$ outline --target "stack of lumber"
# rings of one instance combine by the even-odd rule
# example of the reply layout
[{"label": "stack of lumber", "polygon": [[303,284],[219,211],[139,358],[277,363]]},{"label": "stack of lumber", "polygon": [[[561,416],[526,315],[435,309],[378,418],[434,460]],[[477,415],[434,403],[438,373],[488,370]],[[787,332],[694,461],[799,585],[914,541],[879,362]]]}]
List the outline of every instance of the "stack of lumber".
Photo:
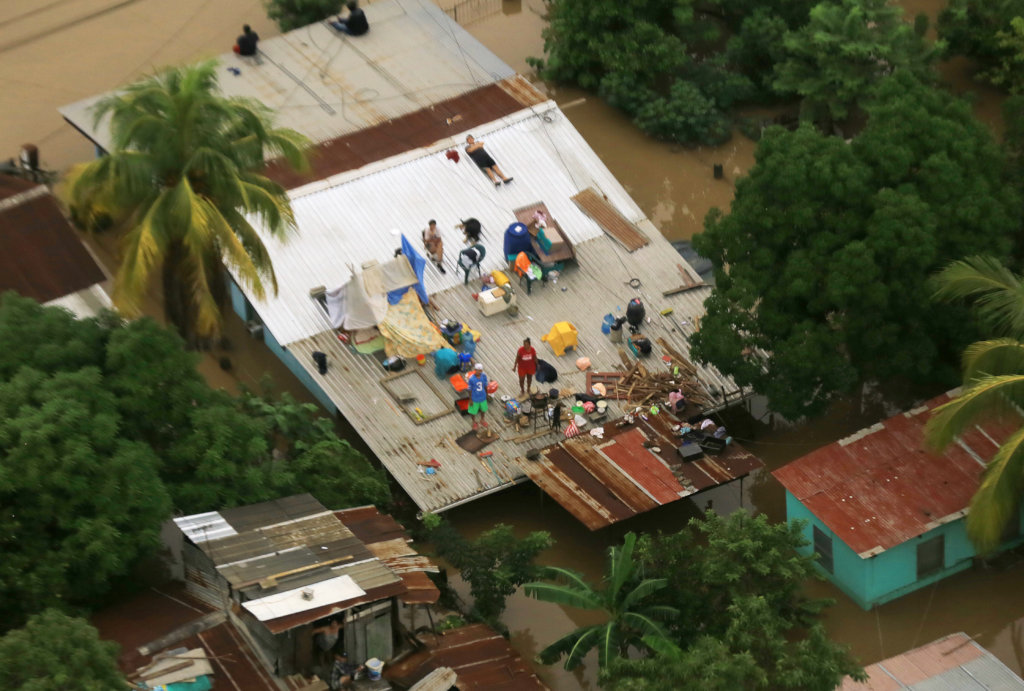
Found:
[{"label": "stack of lumber", "polygon": [[628,368],[626,372],[616,385],[616,397],[631,404],[643,405],[665,400],[671,391],[680,389],[691,404],[704,408],[709,406],[713,403],[702,385],[698,382],[696,367],[680,353],[673,348],[662,338],[658,338],[657,342],[668,359],[667,368],[652,371],[639,360],[629,363],[629,359],[624,350],[620,349],[620,356]]}]

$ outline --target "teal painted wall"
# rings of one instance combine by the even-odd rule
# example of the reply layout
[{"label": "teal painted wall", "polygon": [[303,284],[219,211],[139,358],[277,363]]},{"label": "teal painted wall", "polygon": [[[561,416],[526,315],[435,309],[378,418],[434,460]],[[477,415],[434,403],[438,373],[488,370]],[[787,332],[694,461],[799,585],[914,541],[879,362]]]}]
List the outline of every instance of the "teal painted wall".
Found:
[{"label": "teal painted wall", "polygon": [[[813,526],[832,538],[834,567],[831,575],[818,565],[823,574],[864,609],[869,609],[940,580],[970,567],[975,551],[966,534],[966,520],[960,519],[940,526],[918,537],[896,546],[876,556],[862,559],[790,493],[786,492],[787,516],[788,520],[801,519],[806,522],[802,531],[808,545],[799,551],[805,555],[813,552]],[[940,535],[944,535],[945,549],[943,569],[925,578],[917,580],[917,545]],[[1024,538],[1018,537],[1001,546],[1001,550],[1021,544]],[[1024,519],[1019,512],[1017,519],[1019,530]]]},{"label": "teal painted wall", "polygon": [[[303,384],[324,407],[332,414],[338,414],[338,409],[327,394],[313,378],[308,371],[301,366],[292,353],[278,343],[273,335],[268,329],[263,328],[263,341],[267,346]],[[247,314],[254,314],[253,309],[233,279],[229,284],[232,305],[232,309],[243,319],[247,319]]]}]

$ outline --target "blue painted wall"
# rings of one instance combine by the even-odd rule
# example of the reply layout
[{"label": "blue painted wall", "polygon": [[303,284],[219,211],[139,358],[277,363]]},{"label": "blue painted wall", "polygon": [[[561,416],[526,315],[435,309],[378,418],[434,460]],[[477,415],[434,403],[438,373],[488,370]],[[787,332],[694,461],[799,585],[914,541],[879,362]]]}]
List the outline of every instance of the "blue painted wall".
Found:
[{"label": "blue painted wall", "polygon": [[[332,414],[338,414],[338,409],[330,398],[305,368],[303,368],[292,353],[278,343],[275,337],[268,329],[263,328],[263,341],[267,346],[303,384],[324,407]],[[240,289],[235,282],[230,280],[230,291],[232,308],[243,320],[247,319],[249,314],[255,314],[255,312]]]},{"label": "blue painted wall", "polygon": [[[962,518],[938,527],[918,537],[896,546],[876,556],[862,559],[824,524],[787,490],[786,495],[787,516],[789,520],[804,519],[803,534],[808,544],[799,551],[804,554],[813,554],[813,526],[832,538],[834,573],[829,573],[819,566],[823,574],[863,608],[867,610],[971,567],[975,551],[966,534],[966,520]],[[917,545],[943,534],[945,543],[944,566],[941,570],[923,579],[917,580]],[[1006,543],[1000,549],[1006,549],[1021,543],[1024,539],[1019,537]],[[1018,514],[1018,527],[1023,517]]]}]

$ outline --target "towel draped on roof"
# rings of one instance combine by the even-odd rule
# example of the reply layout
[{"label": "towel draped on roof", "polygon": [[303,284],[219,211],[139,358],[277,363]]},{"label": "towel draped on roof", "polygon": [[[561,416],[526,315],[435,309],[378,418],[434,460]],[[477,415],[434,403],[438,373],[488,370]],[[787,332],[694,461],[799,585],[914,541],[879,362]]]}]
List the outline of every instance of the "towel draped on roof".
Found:
[{"label": "towel draped on roof", "polygon": [[390,306],[384,319],[378,326],[382,334],[387,340],[385,350],[388,356],[397,355],[410,358],[420,354],[432,353],[448,345],[424,311],[415,291],[407,291],[398,303]]}]

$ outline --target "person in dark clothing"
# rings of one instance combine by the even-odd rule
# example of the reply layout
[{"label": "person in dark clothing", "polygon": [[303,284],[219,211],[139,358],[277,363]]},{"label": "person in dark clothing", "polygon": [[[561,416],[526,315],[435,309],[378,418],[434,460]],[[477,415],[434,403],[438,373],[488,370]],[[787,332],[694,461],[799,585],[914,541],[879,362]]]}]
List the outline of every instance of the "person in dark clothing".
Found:
[{"label": "person in dark clothing", "polygon": [[347,18],[343,19],[339,16],[330,25],[338,31],[354,36],[360,36],[366,34],[369,29],[368,21],[363,10],[358,7],[357,1],[353,0],[347,3],[349,14]]},{"label": "person in dark clothing", "polygon": [[494,160],[485,150],[483,142],[475,140],[472,135],[467,135],[465,151],[473,161],[488,177],[494,183],[496,187],[501,185],[502,183],[507,184],[513,181],[513,177],[506,177]]},{"label": "person in dark clothing", "polygon": [[354,664],[348,661],[347,653],[338,651],[335,655],[335,660],[332,667],[330,678],[330,687],[331,691],[338,691],[349,686],[353,680],[355,674],[364,667]]},{"label": "person in dark clothing", "polygon": [[258,50],[257,46],[259,39],[258,34],[252,30],[248,24],[243,26],[243,34],[238,37],[236,41],[235,52],[239,55],[245,57],[251,57],[256,55]]}]

